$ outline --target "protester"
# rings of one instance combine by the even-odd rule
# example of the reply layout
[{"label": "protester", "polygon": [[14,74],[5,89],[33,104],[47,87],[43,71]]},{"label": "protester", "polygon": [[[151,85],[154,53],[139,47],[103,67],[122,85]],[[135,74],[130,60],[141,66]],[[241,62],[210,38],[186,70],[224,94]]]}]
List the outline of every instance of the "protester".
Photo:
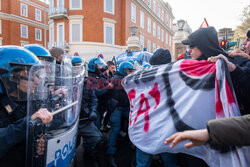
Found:
[{"label": "protester", "polygon": [[112,61],[108,61],[107,63],[109,72],[108,74],[109,78],[112,78],[114,75],[114,73],[116,69],[115,65]]},{"label": "protester", "polygon": [[110,134],[108,141],[108,148],[107,152],[109,155],[109,161],[112,167],[116,167],[118,165],[116,165],[114,156],[116,152],[116,140],[121,128],[121,124],[122,118],[123,116],[126,120],[129,117],[130,105],[127,94],[126,93],[124,89],[122,88],[121,83],[123,78],[128,75],[134,71],[134,66],[129,62],[124,62],[119,65],[119,70],[115,73],[114,78],[115,81],[112,95],[112,99],[117,103],[115,106],[113,111],[110,116],[111,131]]},{"label": "protester", "polygon": [[[150,59],[149,61],[151,65],[161,65],[166,64],[171,62],[171,55],[168,49],[161,49],[158,49]],[[144,152],[138,148],[136,150],[136,159],[137,167],[149,167],[151,163],[153,157],[154,156],[145,152]],[[163,161],[165,167],[175,167],[177,162],[177,157],[175,154],[167,153],[162,153],[160,154]]]},{"label": "protester", "polygon": [[172,148],[178,143],[186,140],[190,140],[190,142],[186,144],[185,145],[186,148],[190,148],[194,146],[199,146],[204,144],[209,141],[209,143],[213,145],[230,146],[249,146],[250,144],[249,136],[250,132],[250,115],[244,115],[246,116],[238,117],[227,118],[216,120],[214,120],[208,121],[207,125],[207,129],[195,130],[180,132],[174,134],[170,137],[165,140],[165,144],[170,144],[171,142],[170,148]]},{"label": "protester", "polygon": [[[250,109],[250,88],[249,84],[250,78],[250,60],[240,57],[231,58],[224,50],[219,47],[218,36],[216,30],[212,27],[207,28],[202,28],[190,34],[187,40],[182,41],[182,44],[189,45],[190,49],[190,54],[192,59],[199,60],[207,60],[211,62],[216,62],[219,58],[223,58],[226,63],[231,76],[236,95],[242,115],[249,113]],[[247,49],[247,47],[244,48]]]},{"label": "protester", "polygon": [[232,50],[234,51],[230,51],[229,50],[228,55],[232,57],[240,56],[249,60],[250,58],[250,31],[249,29],[246,35],[247,37],[246,39],[243,43],[243,51],[238,49]]}]

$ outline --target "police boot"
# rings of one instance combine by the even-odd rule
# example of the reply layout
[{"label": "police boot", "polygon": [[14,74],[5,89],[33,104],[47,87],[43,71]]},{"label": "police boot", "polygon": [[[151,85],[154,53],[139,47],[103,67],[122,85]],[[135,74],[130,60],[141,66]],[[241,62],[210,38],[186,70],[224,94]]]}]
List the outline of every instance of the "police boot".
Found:
[{"label": "police boot", "polygon": [[95,148],[95,152],[96,158],[98,162],[99,167],[108,167],[108,161],[107,163],[108,156],[106,152],[106,145],[104,141],[102,141],[98,143]]},{"label": "police boot", "polygon": [[91,167],[99,167],[97,160],[93,152],[92,151],[84,150],[84,157],[83,155],[84,166]]},{"label": "police boot", "polygon": [[117,167],[117,164],[115,163],[115,159],[114,155],[109,155],[109,163],[110,167]]}]

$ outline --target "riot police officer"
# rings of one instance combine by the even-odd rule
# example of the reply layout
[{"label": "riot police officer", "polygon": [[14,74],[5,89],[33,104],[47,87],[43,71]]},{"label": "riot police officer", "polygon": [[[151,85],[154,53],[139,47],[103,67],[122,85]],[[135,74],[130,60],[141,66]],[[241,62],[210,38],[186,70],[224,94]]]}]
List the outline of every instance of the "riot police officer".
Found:
[{"label": "riot police officer", "polygon": [[[0,49],[0,72],[1,92],[0,96],[1,100],[0,105],[0,140],[1,144],[0,165],[1,167],[10,166],[25,166],[25,142],[26,120],[25,118],[27,109],[27,102],[28,80],[29,71],[32,66],[40,63],[36,56],[35,57],[32,53],[25,49],[17,46],[2,46]],[[52,115],[45,109],[39,109],[39,111],[33,115],[31,119],[34,119],[38,117],[42,118],[42,123],[47,123],[52,120]],[[30,85],[30,89],[31,93],[35,91],[36,85],[38,84],[39,80],[38,76],[31,75],[32,79]],[[13,162],[13,157],[15,159]]]},{"label": "riot police officer", "polygon": [[96,126],[99,128],[101,127],[101,123],[103,116],[104,113],[107,108],[107,103],[109,99],[111,91],[110,90],[112,89],[113,85],[103,73],[103,72],[107,70],[108,68],[107,64],[100,58],[93,58],[89,61],[88,66],[88,78],[90,82],[90,85],[91,89],[95,89],[96,95],[98,99],[97,115],[97,119],[95,122]]},{"label": "riot police officer", "polygon": [[[86,166],[90,166],[90,165],[103,167],[108,165],[107,164],[105,160],[105,143],[102,137],[102,135],[98,128],[95,125],[93,121],[97,118],[96,112],[97,110],[98,103],[98,99],[96,95],[96,90],[91,88],[89,84],[90,84],[89,78],[85,76],[83,91],[82,95],[82,99],[80,115],[80,120],[79,124],[78,133],[84,140],[84,162]],[[75,55],[72,59],[72,65],[75,67],[82,65],[84,63],[83,59]]]}]

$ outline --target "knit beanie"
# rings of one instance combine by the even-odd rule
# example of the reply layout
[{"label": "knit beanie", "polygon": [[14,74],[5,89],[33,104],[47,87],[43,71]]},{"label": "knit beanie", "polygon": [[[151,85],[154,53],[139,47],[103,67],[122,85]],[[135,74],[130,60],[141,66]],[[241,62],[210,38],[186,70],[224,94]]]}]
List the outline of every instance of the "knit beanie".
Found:
[{"label": "knit beanie", "polygon": [[60,56],[60,55],[64,53],[64,50],[62,48],[56,47],[52,47],[49,51],[52,56],[56,58]]},{"label": "knit beanie", "polygon": [[150,59],[149,62],[152,65],[157,65],[166,64],[171,62],[171,56],[170,51],[166,49],[160,49],[162,48],[158,49]]}]

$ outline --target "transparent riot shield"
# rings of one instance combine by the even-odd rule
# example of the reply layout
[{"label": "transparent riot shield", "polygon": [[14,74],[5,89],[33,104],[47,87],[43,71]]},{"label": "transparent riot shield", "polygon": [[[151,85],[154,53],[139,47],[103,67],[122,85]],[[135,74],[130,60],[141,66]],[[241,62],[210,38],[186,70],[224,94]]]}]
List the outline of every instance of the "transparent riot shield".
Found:
[{"label": "transparent riot shield", "polygon": [[[75,150],[77,132],[80,108],[81,104],[82,86],[83,88],[84,74],[85,70],[83,65],[74,67],[69,64],[56,65],[54,72],[45,68],[49,68],[44,65],[41,67],[33,66],[30,71],[29,75],[28,96],[27,126],[26,149],[26,166],[31,167],[38,167],[36,166],[47,167],[67,167],[71,163],[74,156]],[[44,125],[38,120],[31,120],[31,116],[41,108],[46,108],[53,116],[53,120],[48,124]],[[40,147],[42,142],[44,144],[44,153],[37,152],[38,147]],[[35,79],[38,82],[34,82]]]}]

